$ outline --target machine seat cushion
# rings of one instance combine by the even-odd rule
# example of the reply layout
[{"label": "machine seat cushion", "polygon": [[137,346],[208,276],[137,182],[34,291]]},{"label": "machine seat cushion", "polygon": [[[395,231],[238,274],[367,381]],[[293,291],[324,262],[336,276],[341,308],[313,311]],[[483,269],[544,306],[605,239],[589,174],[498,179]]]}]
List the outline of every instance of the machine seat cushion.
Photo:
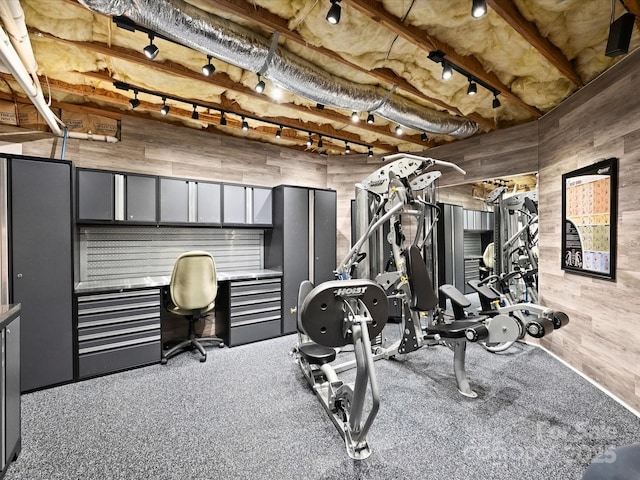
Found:
[{"label": "machine seat cushion", "polygon": [[490,302],[501,299],[500,298],[499,294],[487,285],[478,285],[482,280],[471,280],[466,283],[470,286],[480,295],[484,297]]},{"label": "machine seat cushion", "polygon": [[332,362],[336,357],[336,350],[333,348],[320,345],[312,342],[304,343],[299,346],[299,353],[309,364],[316,365],[321,365]]},{"label": "machine seat cushion", "polygon": [[439,324],[427,327],[426,332],[428,334],[437,334],[444,338],[464,338],[466,329],[474,327],[481,326],[483,323],[476,320],[457,320],[447,324]]},{"label": "machine seat cushion", "polygon": [[470,300],[465,297],[465,295],[452,285],[448,284],[443,284],[445,285],[440,286],[439,290],[441,294],[450,299],[452,303],[454,303],[463,308],[468,308],[471,304]]}]

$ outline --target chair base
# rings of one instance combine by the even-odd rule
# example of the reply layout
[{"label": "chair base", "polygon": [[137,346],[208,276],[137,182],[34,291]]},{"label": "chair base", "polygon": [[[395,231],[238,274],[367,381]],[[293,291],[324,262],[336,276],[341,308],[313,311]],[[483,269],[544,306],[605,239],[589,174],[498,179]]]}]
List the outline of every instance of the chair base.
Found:
[{"label": "chair base", "polygon": [[165,365],[167,363],[168,359],[186,350],[197,349],[201,355],[200,362],[205,362],[207,358],[207,353],[203,346],[200,342],[204,342],[208,341],[217,342],[219,348],[224,348],[224,341],[217,337],[205,337],[195,338],[195,337],[183,341],[169,349],[167,352],[163,352],[161,359],[161,364]]}]

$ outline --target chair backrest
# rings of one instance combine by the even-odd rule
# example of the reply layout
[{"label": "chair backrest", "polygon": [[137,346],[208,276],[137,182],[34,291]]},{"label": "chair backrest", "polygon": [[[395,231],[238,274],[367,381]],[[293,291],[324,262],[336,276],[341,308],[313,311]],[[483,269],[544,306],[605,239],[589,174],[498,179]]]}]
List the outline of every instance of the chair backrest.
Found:
[{"label": "chair backrest", "polygon": [[494,243],[492,242],[487,245],[487,246],[484,251],[482,259],[484,264],[487,268],[492,269],[494,268]]},{"label": "chair backrest", "polygon": [[179,308],[185,310],[192,310],[203,309],[207,307],[213,308],[217,292],[217,279],[215,262],[212,255],[205,251],[191,251],[180,255],[175,262],[170,284],[170,291],[172,302]]}]

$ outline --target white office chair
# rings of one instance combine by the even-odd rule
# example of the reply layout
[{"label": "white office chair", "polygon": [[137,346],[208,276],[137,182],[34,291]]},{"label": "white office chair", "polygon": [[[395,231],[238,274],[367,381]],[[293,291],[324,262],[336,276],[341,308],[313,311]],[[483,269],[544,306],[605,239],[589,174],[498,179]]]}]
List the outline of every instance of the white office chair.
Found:
[{"label": "white office chair", "polygon": [[185,317],[189,322],[188,338],[174,346],[162,355],[161,363],[166,364],[168,359],[178,353],[196,348],[202,356],[200,361],[205,363],[207,354],[200,341],[212,341],[217,343],[220,348],[224,347],[223,340],[217,337],[205,337],[195,338],[195,323],[200,319],[202,315],[214,309],[217,292],[217,281],[215,261],[210,253],[203,251],[192,251],[180,255],[175,261],[170,284],[170,302],[167,306],[168,311]]}]

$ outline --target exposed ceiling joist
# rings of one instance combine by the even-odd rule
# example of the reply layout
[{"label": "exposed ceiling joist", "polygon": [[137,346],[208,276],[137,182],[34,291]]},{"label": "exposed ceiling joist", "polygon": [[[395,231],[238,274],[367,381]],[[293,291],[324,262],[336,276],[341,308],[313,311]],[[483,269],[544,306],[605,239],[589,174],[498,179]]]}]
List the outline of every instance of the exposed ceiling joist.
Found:
[{"label": "exposed ceiling joist", "polygon": [[[226,73],[218,72],[210,77],[204,77],[199,73],[173,62],[167,61],[160,63],[148,59],[139,52],[114,45],[110,46],[99,42],[82,42],[66,40],[47,33],[33,29],[29,29],[30,33],[52,40],[62,44],[71,45],[89,50],[97,53],[133,63],[153,70],[160,71],[187,79],[208,83],[236,92],[263,102],[272,102],[270,98],[238,83],[233,81]],[[395,135],[385,127],[367,124],[366,122],[360,122],[356,125],[351,125],[350,116],[342,115],[334,111],[310,109],[304,106],[288,103],[278,103],[278,105],[306,115],[311,114],[324,120],[342,123],[359,129],[390,137]],[[426,147],[435,145],[424,142],[419,135],[404,135],[401,141],[420,145]],[[117,80],[117,78],[110,79],[98,78],[107,81]],[[318,124],[313,124],[316,130],[320,128]],[[231,113],[237,113],[234,109],[230,107]],[[367,143],[359,139],[357,143]],[[287,125],[294,129],[293,125]],[[391,147],[394,151],[396,147]]]},{"label": "exposed ceiling joist", "polygon": [[526,40],[535,48],[553,65],[564,75],[578,87],[583,86],[583,83],[573,66],[560,50],[547,39],[541,35],[534,24],[526,19],[522,15],[515,7],[512,0],[487,0],[488,5],[497,13]]},{"label": "exposed ceiling joist", "polygon": [[445,53],[448,61],[456,65],[499,91],[503,97],[512,101],[524,108],[536,117],[540,117],[542,113],[536,108],[526,103],[517,96],[492,73],[486,72],[478,60],[471,56],[458,55],[452,47],[432,37],[422,30],[414,26],[403,24],[400,19],[385,10],[381,4],[374,0],[342,0],[378,23],[384,26],[407,41],[424,50],[427,54],[439,50]]}]

